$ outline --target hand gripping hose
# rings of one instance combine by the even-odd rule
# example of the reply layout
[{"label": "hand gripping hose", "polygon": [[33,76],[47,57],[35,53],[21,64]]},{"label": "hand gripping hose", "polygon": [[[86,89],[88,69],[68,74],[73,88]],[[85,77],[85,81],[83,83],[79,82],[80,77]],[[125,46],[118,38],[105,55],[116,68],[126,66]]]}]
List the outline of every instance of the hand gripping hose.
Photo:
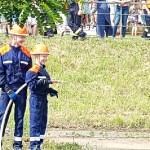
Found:
[{"label": "hand gripping hose", "polygon": [[[2,136],[4,128],[4,126],[7,114],[9,110],[11,105],[13,102],[13,100],[10,100],[5,111],[2,121],[1,125],[0,134],[0,150],[2,150]],[[23,89],[27,86],[27,83],[23,84],[16,92],[17,95],[22,89]]]}]

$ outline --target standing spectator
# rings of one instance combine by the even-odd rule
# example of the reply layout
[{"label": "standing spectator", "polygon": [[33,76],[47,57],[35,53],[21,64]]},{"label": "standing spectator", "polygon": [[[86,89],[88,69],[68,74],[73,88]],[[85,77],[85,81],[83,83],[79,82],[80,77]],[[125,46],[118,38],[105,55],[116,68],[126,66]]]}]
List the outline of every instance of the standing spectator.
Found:
[{"label": "standing spectator", "polygon": [[[11,98],[15,104],[14,115],[15,124],[14,139],[14,145],[13,143],[14,150],[22,150],[22,145],[23,125],[23,120],[26,106],[27,92],[27,88],[25,88],[18,94],[14,93],[25,83],[25,75],[28,70],[32,65],[32,61],[30,55],[30,51],[25,47],[23,45],[26,39],[27,33],[26,27],[22,28],[15,24],[10,32],[12,36],[12,40],[10,44],[5,46],[0,49],[0,87],[2,88],[0,100],[0,125],[1,125],[3,117],[4,114],[7,106]],[[4,137],[5,130],[9,117],[11,111],[12,105],[6,117],[3,134]]]},{"label": "standing spectator", "polygon": [[113,34],[113,38],[117,37],[116,36],[117,30],[120,20],[123,22],[121,22],[122,24],[122,28],[121,35],[123,39],[126,35],[127,21],[129,13],[129,3],[133,0],[127,0],[123,1],[119,0],[114,0],[114,1],[117,5],[116,4],[116,9],[114,21]]},{"label": "standing spectator", "polygon": [[144,4],[145,6],[145,1],[142,1],[141,10],[141,20],[142,24],[146,25],[145,16],[144,11],[144,6],[145,8]]},{"label": "standing spectator", "polygon": [[0,21],[2,33],[3,33],[7,34],[5,35],[8,36],[9,28],[7,21],[4,16],[5,15],[1,14],[0,19]]},{"label": "standing spectator", "polygon": [[92,0],[90,1],[91,5],[91,11],[95,10],[94,11],[94,12],[89,13],[91,14],[90,18],[91,16],[91,22],[92,28],[96,27],[96,19],[95,15],[97,15],[95,13],[97,9],[97,5],[95,3],[96,0]]},{"label": "standing spectator", "polygon": [[108,2],[108,6],[110,13],[110,14],[111,25],[115,24],[114,23],[115,9],[115,3],[114,5],[113,0],[105,0]]},{"label": "standing spectator", "polygon": [[[110,18],[110,14],[108,6],[105,0],[97,0],[97,35],[99,39],[103,39],[105,37],[105,33],[107,38],[109,35],[112,35],[112,28]],[[94,10],[90,11],[93,12],[94,12]]]},{"label": "standing spectator", "polygon": [[31,17],[33,16],[29,15],[27,20],[27,24],[26,24],[28,29],[29,35],[37,36],[38,32],[38,29],[36,17]]},{"label": "standing spectator", "polygon": [[69,6],[68,10],[69,12],[68,22],[68,26],[69,26],[73,33],[72,39],[75,40],[79,39],[78,38],[79,36],[81,40],[84,40],[86,38],[86,34],[83,30],[81,26],[81,16],[83,13],[82,5],[79,1],[78,3],[73,1]]},{"label": "standing spectator", "polygon": [[142,6],[144,7],[142,8],[145,16],[145,20],[146,26],[147,27],[143,33],[142,38],[150,38],[150,0],[146,0],[146,4]]},{"label": "standing spectator", "polygon": [[87,29],[90,29],[90,17],[89,19],[90,13],[89,0],[84,0],[83,7],[83,16],[85,16],[85,25]]},{"label": "standing spectator", "polygon": [[130,35],[134,36],[133,35],[137,36],[137,32],[138,20],[138,15],[141,15],[139,13],[138,4],[132,4],[134,5],[130,6],[129,12],[131,16],[130,15],[130,20],[132,27],[132,34]]},{"label": "standing spectator", "polygon": [[33,53],[32,53],[35,57],[35,64],[31,69],[30,68],[26,74],[26,81],[28,84],[30,91],[31,95],[30,93],[30,150],[41,150],[41,145],[43,142],[44,135],[46,130],[47,120],[48,108],[47,103],[48,105],[47,96],[49,93],[50,95],[51,96],[57,96],[58,99],[58,92],[55,90],[51,88],[49,88],[49,84],[55,83],[59,83],[58,82],[57,80],[51,80],[50,76],[46,70],[45,67],[45,63],[49,54],[48,48],[46,45],[42,44],[37,44],[33,49]]}]

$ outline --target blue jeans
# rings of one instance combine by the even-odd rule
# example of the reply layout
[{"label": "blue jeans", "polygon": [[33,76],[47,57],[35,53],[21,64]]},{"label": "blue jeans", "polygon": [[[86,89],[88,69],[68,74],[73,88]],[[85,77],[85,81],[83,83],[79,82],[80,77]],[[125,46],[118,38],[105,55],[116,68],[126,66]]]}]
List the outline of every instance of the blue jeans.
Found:
[{"label": "blue jeans", "polygon": [[150,32],[150,17],[145,9],[144,8],[145,20],[148,31],[149,34]]},{"label": "blue jeans", "polygon": [[125,37],[126,33],[126,27],[129,11],[129,7],[127,6],[122,6],[122,7],[117,5],[116,8],[115,17],[113,31],[113,37],[115,37],[117,32],[117,28],[121,18],[122,20],[122,34],[121,32],[122,37]]}]

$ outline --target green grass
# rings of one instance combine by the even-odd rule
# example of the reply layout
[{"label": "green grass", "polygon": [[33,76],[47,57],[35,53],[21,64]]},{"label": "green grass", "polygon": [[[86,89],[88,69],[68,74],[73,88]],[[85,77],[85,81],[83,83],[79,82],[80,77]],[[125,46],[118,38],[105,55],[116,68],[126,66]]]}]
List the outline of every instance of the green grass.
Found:
[{"label": "green grass", "polygon": [[98,129],[101,128],[110,129],[114,128],[116,129],[120,128],[127,129],[149,129],[150,125],[149,110],[150,110],[149,97],[149,69],[150,63],[149,42],[141,39],[130,39],[114,41],[111,39],[106,39],[103,43],[90,38],[83,42],[79,41],[73,41],[69,39],[52,39],[47,42],[51,50],[51,54],[48,63],[48,69],[52,77],[65,81],[67,81],[59,85],[53,85],[59,92],[59,99],[50,100],[49,126],[64,128],[83,128],[81,129],[94,128]]},{"label": "green grass", "polygon": [[[49,120],[47,128],[48,130],[53,127],[55,128],[70,129],[74,128],[79,129],[95,129],[118,130],[144,130],[148,131],[150,128],[150,65],[150,41],[139,38],[113,40],[110,38],[99,41],[95,38],[89,38],[84,41],[72,41],[70,37],[62,38],[58,38],[55,36],[54,38],[44,39],[39,37],[37,38],[33,38],[29,37],[25,45],[30,49],[37,43],[42,42],[48,45],[51,53],[47,62],[47,68],[52,78],[64,81],[63,83],[52,85],[59,93],[59,98],[49,98],[49,115],[48,113]],[[25,118],[25,133],[29,133],[29,118],[28,107]],[[2,37],[0,42],[2,47],[5,43],[6,39]],[[12,128],[12,117],[9,123],[9,127]]]}]

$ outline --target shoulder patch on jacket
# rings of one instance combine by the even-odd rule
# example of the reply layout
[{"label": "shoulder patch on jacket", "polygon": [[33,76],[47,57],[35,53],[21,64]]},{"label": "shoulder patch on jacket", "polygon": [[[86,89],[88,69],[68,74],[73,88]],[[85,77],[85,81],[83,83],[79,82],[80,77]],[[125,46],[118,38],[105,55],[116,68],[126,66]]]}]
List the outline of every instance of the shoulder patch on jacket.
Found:
[{"label": "shoulder patch on jacket", "polygon": [[30,52],[26,47],[22,46],[21,45],[21,49],[23,52],[24,53],[30,58],[31,56]]},{"label": "shoulder patch on jacket", "polygon": [[40,68],[41,67],[36,65],[34,66],[28,70],[36,73],[39,71]]},{"label": "shoulder patch on jacket", "polygon": [[11,49],[9,45],[7,45],[1,48],[0,49],[0,54],[3,55],[9,51]]}]

